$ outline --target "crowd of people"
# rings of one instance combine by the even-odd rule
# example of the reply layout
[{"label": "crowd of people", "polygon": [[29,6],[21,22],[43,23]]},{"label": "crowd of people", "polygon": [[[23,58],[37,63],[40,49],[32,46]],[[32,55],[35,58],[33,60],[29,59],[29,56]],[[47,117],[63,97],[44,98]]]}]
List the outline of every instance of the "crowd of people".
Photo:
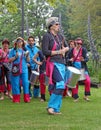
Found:
[{"label": "crowd of people", "polygon": [[[68,45],[65,41],[64,37],[60,34],[60,26],[59,21],[57,17],[51,17],[46,21],[47,31],[43,36],[42,43],[41,47],[40,48],[36,46],[35,39],[33,36],[29,36],[27,41],[26,43],[24,39],[20,37],[19,37],[15,40],[12,48],[10,50],[9,47],[10,43],[8,39],[4,39],[2,42],[2,46],[0,50],[0,100],[4,100],[5,95],[13,101],[13,103],[20,103],[21,93],[23,87],[23,98],[24,102],[28,103],[30,102],[32,97],[37,98],[41,97],[40,98],[41,103],[46,101],[46,87],[45,78],[48,77],[48,89],[50,97],[49,101],[48,102],[47,110],[48,114],[55,115],[61,114],[60,110],[62,105],[62,101],[63,97],[71,95],[67,92],[71,92],[72,99],[73,97],[75,102],[77,102],[79,98],[78,93],[78,89],[79,81],[75,84],[75,88],[69,88],[68,84],[71,77],[71,73],[68,69],[68,66],[72,66],[80,70],[84,68],[84,72],[85,78],[83,81],[85,85],[84,98],[84,100],[88,101],[91,100],[87,97],[90,96],[90,79],[88,71],[86,62],[88,61],[87,52],[86,48],[83,47],[83,39],[79,37],[77,39],[69,41],[69,47]],[[37,72],[37,74],[34,73]],[[33,80],[31,78],[32,76]]]}]

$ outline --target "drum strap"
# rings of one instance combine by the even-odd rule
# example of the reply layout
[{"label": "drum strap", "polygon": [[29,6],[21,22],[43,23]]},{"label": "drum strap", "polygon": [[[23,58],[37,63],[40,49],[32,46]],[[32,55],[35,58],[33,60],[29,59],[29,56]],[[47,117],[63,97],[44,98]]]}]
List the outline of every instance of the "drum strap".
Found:
[{"label": "drum strap", "polygon": [[78,57],[80,52],[82,48],[80,48],[77,55],[74,59],[73,64],[75,62]]}]

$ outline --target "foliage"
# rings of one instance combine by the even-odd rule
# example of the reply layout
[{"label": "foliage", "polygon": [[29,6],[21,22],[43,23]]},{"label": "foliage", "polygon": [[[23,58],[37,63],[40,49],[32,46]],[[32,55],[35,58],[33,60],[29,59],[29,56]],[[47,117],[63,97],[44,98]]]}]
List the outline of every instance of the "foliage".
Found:
[{"label": "foliage", "polygon": [[86,1],[88,0],[79,1],[81,0],[72,0],[70,1],[70,5],[69,14],[70,18],[69,20],[70,30],[69,30],[71,34],[77,36],[75,35],[83,37],[85,40],[86,42],[87,40],[87,21],[88,13],[90,13],[91,17],[91,24],[92,34],[95,40],[96,40],[95,43],[98,44],[100,43],[101,39],[101,23],[100,25],[101,17],[100,13],[101,9],[100,11],[101,5],[101,1],[97,0],[96,1],[94,0]]},{"label": "foliage", "polygon": [[51,6],[56,7],[57,7],[57,3],[58,3],[62,4],[66,2],[66,0],[46,0]]},{"label": "foliage", "polygon": [[100,63],[97,67],[96,64],[94,61],[92,61],[91,57],[88,63],[87,62],[89,74],[91,78],[91,81],[99,83],[101,83],[101,71],[100,70],[101,68]]},{"label": "foliage", "polygon": [[[24,9],[24,24],[23,22],[24,26],[24,36],[25,40],[28,36],[27,30],[28,32],[29,30],[30,35],[33,35],[39,39],[39,42],[41,42],[41,39],[44,32],[46,28],[45,23],[46,18],[50,15],[51,15],[51,13],[50,6],[43,0],[38,0],[35,2],[31,0],[27,1],[25,1],[24,6],[25,4]],[[22,26],[21,27],[22,19],[22,12],[21,14],[22,8],[21,1],[18,1],[17,6],[17,13],[13,13],[13,14],[9,12],[5,13],[2,14],[1,17],[0,21],[1,25],[0,23],[1,28],[1,32],[0,35],[1,33],[0,41],[1,41],[6,37],[12,42],[16,37],[21,36]],[[4,26],[3,24],[4,22]]]},{"label": "foliage", "polygon": [[[29,28],[28,29],[30,34],[31,36],[31,34],[35,36],[39,39],[39,43],[41,42],[42,36],[46,29],[46,25],[45,21],[48,16],[51,15],[51,9],[49,5],[50,4],[45,3],[47,2],[43,0],[36,0],[36,2],[32,1],[29,2],[31,3],[27,3],[26,1],[25,6],[25,16],[27,17],[28,21],[28,26]],[[26,27],[26,22],[25,25]]]},{"label": "foliage", "polygon": [[16,3],[20,1],[18,0],[12,0],[14,1],[10,0],[1,0],[0,3],[0,11],[1,15],[3,13],[8,13],[6,12],[12,13],[16,13],[17,11],[17,4]]}]

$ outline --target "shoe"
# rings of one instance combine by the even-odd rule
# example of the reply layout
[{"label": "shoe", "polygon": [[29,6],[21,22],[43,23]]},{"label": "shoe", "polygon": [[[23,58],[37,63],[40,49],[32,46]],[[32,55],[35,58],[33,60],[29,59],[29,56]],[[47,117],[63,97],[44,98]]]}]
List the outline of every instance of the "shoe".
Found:
[{"label": "shoe", "polygon": [[79,99],[77,98],[78,99],[74,99],[74,102],[78,102]]},{"label": "shoe", "polygon": [[40,99],[40,102],[45,102],[45,100],[44,99]]},{"label": "shoe", "polygon": [[67,93],[67,96],[72,97],[71,92],[69,90]]},{"label": "shoe", "polygon": [[91,100],[87,97],[82,98],[86,101],[90,101]]},{"label": "shoe", "polygon": [[3,101],[4,99],[4,97],[2,97],[1,96],[0,101]]},{"label": "shoe", "polygon": [[52,108],[47,108],[47,110],[48,114],[53,115],[55,115],[54,109]]},{"label": "shoe", "polygon": [[12,95],[8,95],[9,98],[12,99],[13,99]]}]

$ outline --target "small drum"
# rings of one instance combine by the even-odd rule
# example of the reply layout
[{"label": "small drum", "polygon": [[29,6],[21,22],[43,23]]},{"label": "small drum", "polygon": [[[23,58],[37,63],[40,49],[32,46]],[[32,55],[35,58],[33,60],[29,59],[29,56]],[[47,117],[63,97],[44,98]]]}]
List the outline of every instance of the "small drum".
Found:
[{"label": "small drum", "polygon": [[81,75],[79,79],[79,81],[82,81],[86,79],[85,74],[85,69],[80,69]]},{"label": "small drum", "polygon": [[30,81],[29,81],[33,86],[34,84],[34,83],[39,75],[39,72],[35,71],[32,71],[30,78]]},{"label": "small drum", "polygon": [[70,77],[68,83],[68,87],[71,88],[75,88],[76,86],[76,82],[77,84],[79,77],[80,79],[81,74],[80,70],[74,67],[69,66],[68,68],[67,66],[68,71],[69,69],[71,73],[70,72]]}]

